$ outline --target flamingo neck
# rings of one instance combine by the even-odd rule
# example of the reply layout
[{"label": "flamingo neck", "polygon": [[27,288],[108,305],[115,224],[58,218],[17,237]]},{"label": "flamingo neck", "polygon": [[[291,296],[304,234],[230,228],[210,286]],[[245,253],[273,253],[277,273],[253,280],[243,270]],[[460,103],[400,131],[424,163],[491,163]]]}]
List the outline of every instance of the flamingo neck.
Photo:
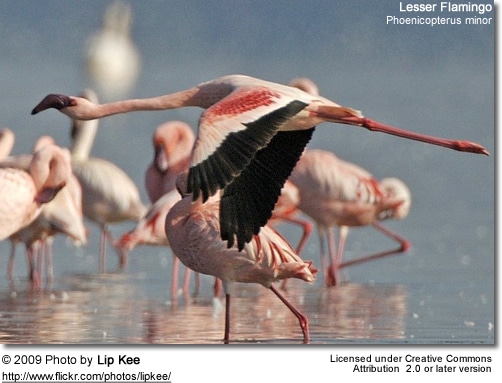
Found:
[{"label": "flamingo neck", "polygon": [[72,144],[71,150],[71,154],[74,159],[82,160],[86,160],[89,156],[97,133],[98,125],[98,119],[86,121],[82,121],[82,126],[78,130]]},{"label": "flamingo neck", "polygon": [[137,111],[152,111],[173,109],[191,106],[201,106],[200,98],[196,96],[198,92],[198,88],[192,88],[190,89],[166,95],[151,98],[139,99],[131,99],[102,104],[95,105],[89,110],[83,112],[84,116],[80,116],[80,118],[84,117],[87,119],[97,119],[121,113],[127,113]]},{"label": "flamingo neck", "polygon": [[59,190],[66,183],[70,176],[71,172],[71,167],[68,155],[60,148],[54,145],[48,145],[34,153],[30,166],[30,172],[37,191],[41,191],[45,188],[51,188]]}]

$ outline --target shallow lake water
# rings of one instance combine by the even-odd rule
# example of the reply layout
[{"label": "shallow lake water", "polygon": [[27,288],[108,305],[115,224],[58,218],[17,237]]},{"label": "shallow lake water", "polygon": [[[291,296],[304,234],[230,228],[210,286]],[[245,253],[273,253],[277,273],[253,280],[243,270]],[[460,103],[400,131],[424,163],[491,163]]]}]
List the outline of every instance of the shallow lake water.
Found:
[{"label": "shallow lake water", "polygon": [[[224,299],[212,298],[213,277],[201,276],[199,291],[196,295],[193,276],[190,295],[180,295],[173,301],[170,296],[170,286],[172,255],[168,248],[145,247],[134,250],[130,255],[130,262],[124,271],[113,271],[116,255],[110,247],[107,254],[108,272],[101,275],[97,271],[97,251],[92,253],[93,246],[77,250],[60,238],[55,241],[54,258],[55,279],[50,286],[45,279],[41,291],[33,290],[25,277],[24,250],[18,249],[15,268],[15,277],[12,281],[2,280],[0,294],[0,343],[131,344],[222,344],[224,324]],[[472,261],[462,257],[457,264],[444,265],[448,272],[423,263],[425,256],[412,249],[409,253],[342,270],[342,283],[333,289],[322,286],[322,272],[313,286],[293,279],[289,282],[285,296],[309,317],[311,344],[493,344],[495,335],[494,296],[487,267],[473,267]],[[259,285],[237,284],[231,311],[231,341],[240,344],[302,344],[302,334],[296,318],[271,291]],[[1,257],[0,270],[5,270],[7,257]],[[367,230],[366,236],[372,236],[371,231]],[[317,247],[311,243],[310,250]]]}]

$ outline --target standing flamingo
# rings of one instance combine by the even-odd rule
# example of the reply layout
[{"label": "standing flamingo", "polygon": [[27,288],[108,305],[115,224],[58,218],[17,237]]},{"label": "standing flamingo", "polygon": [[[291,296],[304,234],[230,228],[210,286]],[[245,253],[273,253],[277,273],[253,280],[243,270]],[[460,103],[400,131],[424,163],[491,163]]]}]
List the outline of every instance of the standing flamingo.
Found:
[{"label": "standing flamingo", "polygon": [[311,137],[315,125],[323,122],[342,123],[441,146],[460,151],[489,154],[484,147],[473,142],[450,140],[411,132],[380,123],[365,117],[357,110],[341,106],[323,97],[310,94],[297,88],[241,75],[229,75],[171,94],[152,98],[125,100],[100,105],[79,97],[51,94],[47,96],[32,110],[32,115],[52,107],[75,119],[94,119],[125,112],[144,110],[162,110],[193,106],[198,106],[206,109],[200,117],[198,135],[192,154],[192,160],[188,178],[188,189],[194,201],[202,196],[203,202],[220,189],[224,191],[220,203],[221,236],[231,248],[236,239],[240,251],[269,219],[282,187]]},{"label": "standing flamingo", "polygon": [[273,226],[282,222],[288,222],[302,228],[302,236],[295,250],[298,255],[300,255],[313,229],[313,224],[308,220],[302,219],[298,217],[298,205],[300,202],[300,194],[298,188],[293,183],[288,180],[286,180],[280,195],[272,213],[272,215],[268,223]]},{"label": "standing flamingo", "polygon": [[[84,216],[99,225],[101,230],[100,249],[100,272],[105,272],[106,245],[108,238],[113,244],[113,238],[108,229],[108,225],[130,220],[138,221],[143,217],[147,210],[146,206],[141,202],[139,191],[133,181],[124,171],[114,164],[104,159],[89,156],[98,127],[98,120],[85,121],[73,120],[72,131],[72,168],[82,187],[83,197],[83,208]],[[92,91],[86,90],[83,96],[96,100],[97,96]],[[127,261],[119,251],[120,261],[120,267],[124,267]]]},{"label": "standing flamingo", "polygon": [[[12,278],[16,242],[21,242],[25,244],[28,256],[29,272],[30,278],[35,287],[40,287],[40,278],[42,271],[42,264],[45,257],[47,261],[47,279],[50,284],[53,278],[52,261],[52,250],[51,246],[53,238],[56,234],[64,234],[71,238],[78,245],[86,244],[86,230],[83,222],[82,205],[82,193],[79,181],[72,173],[65,187],[49,202],[43,205],[37,218],[27,226],[10,236],[11,246],[11,254],[7,273],[9,278]],[[42,136],[37,141],[32,152],[35,152],[48,145],[55,145],[54,139],[47,136]],[[67,160],[70,161],[70,155],[68,151],[64,150]],[[35,268],[35,258],[38,263],[38,272]]]},{"label": "standing flamingo", "polygon": [[[166,235],[165,228],[166,217],[172,206],[180,200],[180,194],[175,190],[165,194],[154,203],[152,205],[144,216],[133,229],[125,233],[115,242],[115,246],[121,254],[121,257],[127,258],[130,251],[139,245],[160,246],[169,246],[169,242]],[[171,282],[171,297],[173,301],[177,299],[178,291],[179,260],[173,252],[173,266]],[[185,277],[182,289],[183,294],[188,293],[191,272],[188,268],[185,273]]]},{"label": "standing flamingo", "polygon": [[[411,196],[409,190],[403,182],[394,178],[383,179],[380,183],[370,173],[358,166],[340,159],[328,151],[311,149],[304,152],[293,171],[289,179],[298,189],[300,194],[298,208],[310,217],[317,223],[326,284],[331,286],[337,283],[336,273],[339,268],[405,251],[409,248],[410,243],[377,222],[389,218],[399,219],[405,218],[408,213],[411,202]],[[343,250],[349,227],[363,226],[371,225],[400,243],[399,248],[359,259],[342,264]],[[328,237],[328,246],[330,257],[329,267],[324,261],[324,237]],[[339,227],[339,242],[337,252],[335,248],[332,230],[334,226]]]},{"label": "standing flamingo", "polygon": [[4,240],[14,233],[30,224],[40,214],[42,205],[51,201],[67,183],[71,173],[71,166],[65,153],[62,149],[54,145],[49,145],[35,152],[29,163],[29,172],[21,167],[4,163],[0,164],[0,206],[0,240]]},{"label": "standing flamingo", "polygon": [[[176,188],[176,178],[183,172],[188,170],[190,163],[190,157],[195,138],[190,126],[182,121],[169,121],[158,126],[153,135],[153,145],[154,157],[152,163],[148,166],[145,177],[145,186],[150,199],[153,204],[145,215],[138,223],[136,227],[123,235],[116,243],[116,247],[126,256],[135,246],[141,245],[169,246],[165,232],[165,220],[168,212],[175,203],[182,199]],[[179,260],[173,253],[173,266],[171,284],[171,295],[173,300],[177,297],[178,287]],[[191,271],[187,268],[182,290],[185,295],[188,291]]]},{"label": "standing flamingo", "polygon": [[145,188],[152,204],[165,194],[176,190],[176,176],[189,169],[191,152],[195,141],[195,136],[190,126],[182,121],[169,121],[158,126],[153,135],[153,141],[154,157],[145,174]]},{"label": "standing flamingo", "polygon": [[[402,219],[407,215],[411,202],[411,194],[402,181],[392,178],[382,180],[380,184],[371,174],[356,165],[338,159],[334,154],[320,150],[314,151],[306,150],[286,183],[294,184],[289,190],[283,190],[272,217],[290,219],[295,216],[296,209],[301,205],[304,212],[317,222],[320,241],[321,257],[325,272],[326,285],[335,285],[337,280],[337,270],[341,268],[405,251],[410,247],[409,242],[378,223],[379,220],[391,218]],[[348,226],[343,225],[343,221],[350,222],[352,226],[361,226],[369,224],[400,243],[399,248],[378,253],[342,263],[345,241],[348,234]],[[317,86],[311,79],[299,77],[290,81],[290,85],[314,95],[320,94]],[[339,226],[339,242],[338,251],[335,251],[335,244],[333,226]],[[324,240],[327,236],[330,256],[329,264],[325,261]],[[384,204],[392,207],[382,213],[382,194],[386,200]],[[296,188],[297,200],[291,200],[292,188]],[[362,193],[360,189],[362,184],[371,185],[366,189],[367,193]],[[301,249],[308,238],[304,235],[298,247]],[[318,200],[320,206],[315,207]],[[285,287],[287,280],[281,286]]]},{"label": "standing flamingo", "polygon": [[85,67],[87,75],[103,97],[108,100],[117,99],[123,97],[129,93],[136,83],[140,71],[141,63],[140,55],[131,38],[130,33],[132,14],[131,5],[120,1],[114,1],[105,11],[102,28],[91,36],[86,42],[85,55]]},{"label": "standing flamingo", "polygon": [[273,291],[298,319],[303,333],[305,344],[309,341],[308,319],[299,311],[274,287],[271,283],[288,278],[297,278],[309,282],[313,282],[317,271],[310,262],[303,261],[286,241],[270,226],[266,226],[245,245],[241,252],[235,245],[229,249],[220,236],[219,213],[219,192],[204,203],[199,199],[192,203],[192,196],[183,192],[186,188],[186,174],[182,174],[178,182],[178,188],[184,197],[171,208],[167,216],[165,229],[171,248],[184,265],[197,272],[214,276],[222,280],[226,298],[225,325],[224,339],[225,343],[229,343],[230,319],[230,298],[233,291],[234,282],[253,283],[259,283]]}]

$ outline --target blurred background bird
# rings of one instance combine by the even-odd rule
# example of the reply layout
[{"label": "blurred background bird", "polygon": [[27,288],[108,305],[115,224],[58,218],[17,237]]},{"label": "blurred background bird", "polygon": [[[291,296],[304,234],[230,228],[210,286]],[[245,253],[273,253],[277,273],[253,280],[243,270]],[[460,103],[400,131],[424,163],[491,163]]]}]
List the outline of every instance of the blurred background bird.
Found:
[{"label": "blurred background bird", "polygon": [[132,20],[132,12],[130,4],[119,1],[114,1],[109,5],[104,14],[102,27],[87,40],[84,57],[86,74],[92,86],[96,88],[101,99],[108,101],[115,100],[124,97],[129,94],[136,84],[141,69],[141,58],[138,50],[130,37],[130,32]]}]

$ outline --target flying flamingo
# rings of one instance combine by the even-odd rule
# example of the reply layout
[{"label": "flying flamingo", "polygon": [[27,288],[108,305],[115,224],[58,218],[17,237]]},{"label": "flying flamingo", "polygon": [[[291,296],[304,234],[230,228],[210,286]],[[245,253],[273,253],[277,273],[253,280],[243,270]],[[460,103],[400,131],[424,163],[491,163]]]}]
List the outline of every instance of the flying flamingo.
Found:
[{"label": "flying flamingo", "polygon": [[71,173],[71,167],[68,157],[62,149],[54,145],[49,145],[35,152],[29,163],[28,171],[24,170],[21,166],[4,162],[0,164],[0,207],[0,240],[4,240],[14,233],[30,224],[40,214],[43,204],[50,202],[67,183]]},{"label": "flying flamingo", "polygon": [[365,117],[357,110],[339,105],[323,97],[310,94],[297,88],[241,75],[229,75],[171,94],[152,98],[124,100],[100,105],[80,97],[53,94],[47,95],[32,111],[32,115],[49,108],[54,108],[75,119],[94,119],[125,112],[162,110],[193,106],[205,108],[199,121],[198,137],[194,146],[188,178],[188,190],[195,202],[201,195],[204,202],[222,188],[224,192],[220,202],[221,237],[232,247],[236,238],[239,251],[243,248],[269,219],[282,187],[311,137],[315,126],[323,122],[342,123],[441,146],[460,151],[489,154],[484,147],[476,143],[439,138],[404,130],[380,123]]},{"label": "flying flamingo", "polygon": [[154,157],[145,174],[145,188],[149,197],[151,202],[154,203],[165,194],[176,190],[176,176],[189,169],[191,153],[195,140],[195,136],[190,126],[182,121],[168,121],[158,126],[153,135],[153,141]]},{"label": "flying flamingo", "polygon": [[105,99],[109,100],[121,98],[128,94],[135,85],[140,71],[141,63],[140,55],[131,38],[130,33],[132,17],[131,5],[115,0],[105,11],[102,28],[91,36],[86,42],[85,53],[85,67],[87,75]]},{"label": "flying flamingo", "polygon": [[[35,287],[40,287],[40,281],[43,259],[47,259],[47,279],[50,284],[53,278],[52,261],[52,252],[51,245],[55,234],[64,234],[71,238],[78,245],[86,244],[86,230],[83,222],[82,205],[82,193],[79,181],[72,173],[65,187],[55,196],[53,200],[43,205],[37,218],[27,226],[13,234],[9,238],[11,242],[11,254],[7,273],[9,278],[12,278],[16,242],[21,242],[25,244],[28,256],[29,272],[30,278]],[[54,140],[48,136],[42,136],[37,141],[32,152],[35,152],[48,145],[55,145]],[[70,153],[64,149],[68,161],[70,161]],[[38,272],[35,268],[35,258],[38,263]]]},{"label": "flying flamingo", "polygon": [[296,278],[313,283],[317,270],[313,267],[311,262],[303,261],[286,241],[271,227],[267,225],[245,245],[241,252],[235,244],[230,249],[220,237],[219,212],[219,192],[204,203],[199,199],[193,202],[191,195],[181,191],[186,190],[186,173],[180,176],[178,183],[178,189],[183,196],[182,200],[175,204],[168,213],[166,221],[166,234],[172,249],[184,265],[197,272],[214,276],[222,280],[226,298],[224,343],[229,343],[230,319],[230,298],[233,291],[234,282],[253,283],[258,283],[272,290],[293,313],[298,318],[303,334],[305,344],[309,341],[308,319],[297,309],[274,287],[271,283],[288,278]]},{"label": "flying flamingo", "polygon": [[[73,171],[81,183],[83,195],[83,208],[84,216],[99,225],[101,230],[100,249],[100,273],[105,271],[106,244],[109,239],[113,245],[113,238],[108,229],[108,225],[130,220],[139,221],[147,211],[147,207],[141,202],[139,191],[133,181],[124,171],[114,164],[104,159],[89,156],[98,127],[98,120],[82,121],[73,119],[72,138],[73,143],[71,149]],[[84,95],[85,99],[96,100],[97,96],[91,90],[85,90]],[[120,267],[124,267],[127,261],[119,251],[120,261]]]},{"label": "flying flamingo", "polygon": [[[322,150],[311,149],[304,152],[293,171],[289,179],[298,189],[300,194],[298,208],[317,223],[326,284],[333,287],[337,282],[336,274],[339,268],[405,251],[410,247],[409,242],[381,225],[379,221],[387,219],[403,219],[408,213],[411,202],[411,195],[409,190],[403,182],[395,178],[388,178],[378,181],[370,173],[358,166],[340,159],[330,152]],[[396,249],[383,252],[341,264],[345,242],[348,232],[348,227],[366,226],[370,225],[397,241],[401,245]],[[324,240],[327,236],[330,259],[328,266],[324,259]],[[338,249],[336,252],[332,230],[336,225],[339,229]]]}]

